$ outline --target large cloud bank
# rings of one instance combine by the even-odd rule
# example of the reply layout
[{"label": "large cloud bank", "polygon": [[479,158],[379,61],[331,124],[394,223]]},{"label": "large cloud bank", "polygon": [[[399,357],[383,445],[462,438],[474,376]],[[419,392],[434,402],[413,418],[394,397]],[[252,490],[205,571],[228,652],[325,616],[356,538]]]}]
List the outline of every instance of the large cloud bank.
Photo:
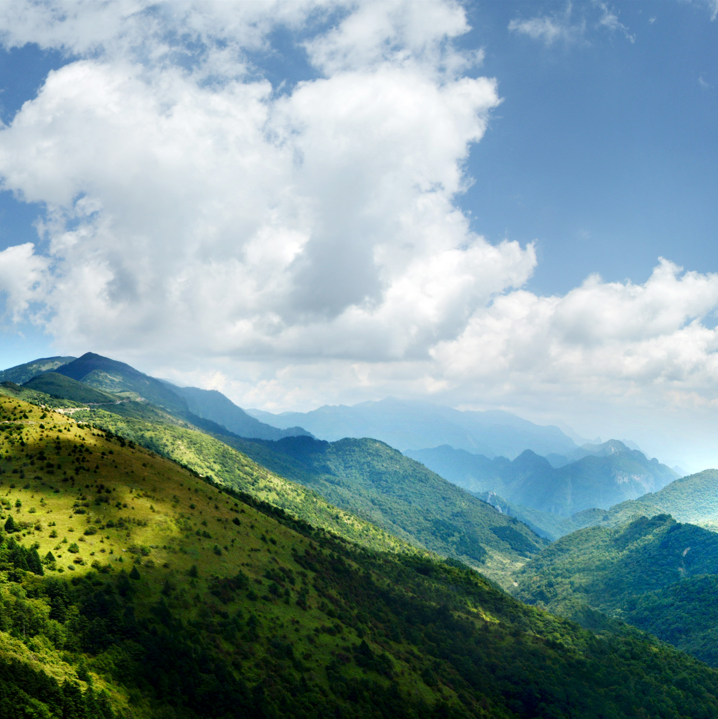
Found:
[{"label": "large cloud bank", "polygon": [[[56,337],[58,349],[151,357],[154,366],[219,367],[225,384],[240,402],[282,408],[331,399],[333,391],[430,393],[454,402],[512,404],[524,398],[658,396],[657,404],[718,402],[715,390],[717,333],[707,321],[718,305],[718,276],[686,272],[662,260],[646,284],[606,283],[594,276],[564,297],[540,297],[523,289],[537,262],[533,246],[490,243],[473,232],[455,200],[469,182],[464,165],[472,144],[481,141],[500,98],[496,80],[475,75],[482,56],[457,50],[452,41],[468,30],[462,6],[450,0],[266,0],[251,2],[28,0],[0,7],[0,39],[7,48],[32,43],[66,52],[68,60],[0,132],[0,175],[4,188],[25,201],[43,203],[37,244],[11,247],[0,254],[0,286],[10,320],[38,322]],[[293,39],[293,58],[306,75],[299,82],[271,85],[264,68],[278,53],[277,30]]]}]

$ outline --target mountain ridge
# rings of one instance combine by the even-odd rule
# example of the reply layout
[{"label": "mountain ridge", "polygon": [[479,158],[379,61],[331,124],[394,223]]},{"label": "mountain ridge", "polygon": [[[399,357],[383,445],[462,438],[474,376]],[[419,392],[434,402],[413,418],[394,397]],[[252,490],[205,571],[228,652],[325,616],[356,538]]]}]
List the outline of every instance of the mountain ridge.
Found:
[{"label": "mountain ridge", "polygon": [[407,455],[421,462],[448,480],[474,493],[494,492],[509,502],[542,512],[568,517],[581,511],[595,508],[606,509],[625,500],[635,499],[649,491],[662,488],[677,478],[674,471],[654,460],[649,460],[639,451],[630,449],[616,439],[598,446],[597,450],[561,467],[555,467],[547,459],[527,449],[512,461],[502,457],[491,459],[447,446],[415,451],[406,451]]},{"label": "mountain ridge", "polygon": [[284,413],[277,415],[248,408],[249,414],[277,427],[300,425],[319,438],[334,441],[347,437],[374,437],[402,451],[444,444],[489,456],[516,456],[526,449],[532,449],[541,455],[554,451],[562,454],[578,446],[557,427],[537,425],[514,414],[500,410],[489,410],[484,412],[464,411],[420,401],[406,401],[389,398],[383,400],[366,402],[351,406],[341,405],[331,406],[327,405],[306,413]]}]

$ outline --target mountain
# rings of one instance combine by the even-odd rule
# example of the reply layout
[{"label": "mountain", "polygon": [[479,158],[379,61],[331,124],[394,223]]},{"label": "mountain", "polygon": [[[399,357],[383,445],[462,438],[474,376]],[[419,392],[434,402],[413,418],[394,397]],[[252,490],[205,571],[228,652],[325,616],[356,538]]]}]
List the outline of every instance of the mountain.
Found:
[{"label": "mountain", "polygon": [[718,470],[709,469],[698,473],[677,479],[657,492],[646,494],[635,500],[620,503],[607,510],[594,509],[579,513],[566,520],[566,531],[574,531],[581,528],[596,525],[612,526],[639,515],[650,517],[660,514],[669,514],[681,522],[689,522],[718,532]]},{"label": "mountain", "polygon": [[489,574],[496,581],[507,585],[509,572],[543,547],[546,543],[525,525],[496,511],[489,505],[450,483],[384,443],[373,439],[345,439],[331,443],[308,437],[294,437],[275,442],[258,442],[229,438],[224,440],[260,464],[283,476],[298,482],[318,492],[330,502],[367,520],[404,540],[442,555],[454,557]]},{"label": "mountain", "polygon": [[508,412],[500,411],[460,411],[448,407],[421,402],[387,399],[375,402],[367,402],[351,406],[325,406],[307,413],[284,413],[277,415],[256,410],[247,411],[258,419],[281,429],[300,425],[319,438],[334,441],[347,437],[359,438],[370,437],[380,440],[402,451],[445,444],[489,457],[500,456],[514,458],[527,448],[542,455],[552,452],[562,454],[576,448],[576,444],[557,427],[537,425]]},{"label": "mountain", "polygon": [[527,564],[516,576],[518,586],[515,594],[523,600],[538,604],[560,615],[580,620],[587,616],[593,624],[597,618],[589,613],[597,611],[630,623],[713,665],[718,667],[718,605],[715,600],[718,583],[718,534],[689,524],[680,524],[667,514],[660,514],[651,518],[643,517],[612,527],[594,527],[578,531],[560,539]]},{"label": "mountain", "polygon": [[5,370],[0,370],[0,383],[5,382],[13,382],[20,385],[45,372],[52,371],[76,359],[73,357],[65,357],[57,356],[55,357],[38,359],[31,362],[22,364]]},{"label": "mountain", "polygon": [[474,493],[494,492],[509,502],[542,512],[566,516],[594,507],[605,509],[625,500],[634,499],[648,492],[660,489],[676,478],[674,471],[616,440],[611,440],[593,448],[592,452],[576,461],[556,468],[546,459],[527,449],[512,461],[502,457],[491,459],[446,446],[405,452],[450,481]]},{"label": "mountain", "polygon": [[280,429],[261,422],[248,414],[217,390],[207,390],[191,387],[178,387],[171,384],[171,390],[185,399],[190,411],[197,416],[218,423],[234,434],[243,437],[271,440],[277,440],[285,437],[310,434],[300,427],[292,427],[285,429]]},{"label": "mountain", "polygon": [[100,390],[135,399],[142,398],[169,411],[184,414],[190,411],[186,401],[163,382],[142,373],[127,364],[88,352],[77,359],[56,369],[56,372]]},{"label": "mountain", "polygon": [[[97,390],[119,395],[121,399],[142,399],[182,417],[190,415],[216,423],[238,436],[266,439],[274,439],[308,433],[299,427],[280,430],[265,424],[248,415],[218,391],[210,391],[189,387],[182,388],[146,375],[127,364],[93,353],[87,353],[78,359],[70,357],[57,357],[39,360],[0,372],[0,381],[10,381],[57,396],[83,403],[98,404],[103,402],[99,395],[92,395],[89,389],[84,394],[78,386],[71,391],[70,385],[60,389],[58,374]],[[48,379],[42,376],[52,371],[55,386],[51,387]],[[109,401],[117,401],[119,397],[113,396]]]},{"label": "mountain", "polygon": [[[518,602],[466,567],[413,553],[378,553],[317,529],[248,494],[231,491],[122,438],[6,395],[0,397],[0,468],[3,486],[0,546],[0,597],[3,609],[0,630],[0,716],[105,719],[165,717],[224,719],[229,716],[305,718],[323,716],[398,718],[427,717],[522,719],[536,716],[628,719],[639,715],[691,719],[718,715],[718,675],[708,667],[644,635],[598,637],[574,624]],[[265,476],[256,474],[254,491],[263,491]]]},{"label": "mountain", "polygon": [[97,390],[87,385],[55,372],[50,371],[35,377],[27,382],[23,386],[31,390],[44,393],[56,398],[64,398],[78,403],[93,404],[109,404],[118,402],[117,396]]},{"label": "mountain", "polygon": [[[143,402],[126,401],[97,409],[88,409],[71,402],[71,417],[82,422],[91,421],[94,426],[122,436],[122,441],[145,447],[158,454],[176,461],[204,478],[212,478],[233,489],[246,492],[259,501],[265,501],[321,529],[338,534],[372,548],[383,551],[415,551],[413,547],[369,523],[338,509],[316,493],[272,473],[216,438]],[[21,399],[28,395],[35,403],[44,404],[43,396],[33,390],[0,386],[0,398],[9,396]]]},{"label": "mountain", "polygon": [[[215,424],[200,420],[199,427],[191,414],[184,420],[148,403],[125,400],[98,406],[72,406],[73,417],[105,429],[185,465],[200,473],[287,510],[301,519],[377,549],[392,549],[397,543],[395,536],[415,547],[431,549],[443,555],[456,557],[480,568],[497,581],[508,584],[508,572],[522,564],[545,543],[527,527],[502,515],[384,444],[371,440],[346,440],[323,454],[315,449],[329,446],[310,437],[287,438],[279,442],[254,442],[237,437]],[[87,387],[63,377],[71,390]],[[261,491],[257,489],[258,477],[263,478]],[[337,505],[345,510],[339,517]]]}]

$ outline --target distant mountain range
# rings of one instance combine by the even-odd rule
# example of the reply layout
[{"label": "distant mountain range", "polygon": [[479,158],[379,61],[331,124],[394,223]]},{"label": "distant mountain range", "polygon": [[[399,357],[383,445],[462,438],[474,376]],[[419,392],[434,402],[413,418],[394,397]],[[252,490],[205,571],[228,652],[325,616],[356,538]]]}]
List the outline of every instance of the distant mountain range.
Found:
[{"label": "distant mountain range", "polygon": [[590,509],[576,514],[564,521],[562,533],[567,534],[582,528],[596,525],[613,526],[637,516],[655,516],[661,514],[669,514],[680,522],[687,522],[718,532],[718,469],[709,469],[702,472],[680,478],[672,482],[659,491],[646,494],[634,500],[623,502],[606,510],[598,509]]},{"label": "distant mountain range", "polygon": [[615,504],[661,489],[678,477],[675,472],[655,459],[649,460],[639,451],[630,449],[620,441],[611,440],[600,445],[585,445],[578,454],[582,458],[555,468],[547,459],[527,449],[512,461],[504,457],[490,458],[447,446],[405,452],[450,481],[474,493],[494,492],[509,502],[543,512],[566,517],[589,508],[607,509]]},{"label": "distant mountain range", "polygon": [[528,449],[540,455],[554,454],[563,455],[578,448],[575,442],[556,426],[540,426],[506,411],[461,411],[448,407],[417,401],[403,401],[390,398],[380,401],[366,402],[352,406],[324,406],[307,413],[288,412],[277,415],[257,410],[247,410],[249,414],[266,423],[279,428],[302,426],[318,438],[333,441],[347,437],[359,438],[370,437],[380,440],[402,451],[447,445],[491,458],[501,456],[512,459]]}]

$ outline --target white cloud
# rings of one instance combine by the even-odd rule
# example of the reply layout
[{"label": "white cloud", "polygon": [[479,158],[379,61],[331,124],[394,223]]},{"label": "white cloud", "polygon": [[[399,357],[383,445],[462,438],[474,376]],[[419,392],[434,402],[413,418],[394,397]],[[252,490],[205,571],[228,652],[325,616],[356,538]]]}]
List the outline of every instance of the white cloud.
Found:
[{"label": "white cloud", "polygon": [[[635,35],[631,34],[628,28],[620,22],[617,12],[606,3],[599,0],[592,0],[591,5],[581,4],[576,12],[573,3],[568,1],[563,12],[554,12],[527,19],[515,19],[511,20],[508,27],[509,31],[525,35],[548,46],[558,43],[569,45],[586,43],[589,26],[598,30],[604,30],[613,34],[618,33],[624,36],[630,43],[635,43]],[[589,23],[588,19],[592,9],[598,11],[599,15]]]},{"label": "white cloud", "polygon": [[526,35],[535,40],[539,40],[550,46],[557,42],[572,43],[581,41],[585,33],[586,27],[585,20],[574,21],[572,17],[573,13],[572,3],[568,2],[564,11],[560,13],[553,13],[525,20],[514,19],[509,22],[508,30]]},{"label": "white cloud", "polygon": [[0,252],[0,296],[4,295],[7,314],[12,321],[16,322],[26,316],[31,309],[32,304],[43,299],[48,262],[45,258],[35,255],[33,251],[35,246],[31,243],[10,247]]},{"label": "white cloud", "polygon": [[489,393],[495,386],[529,390],[528,384],[575,397],[603,394],[618,397],[631,393],[670,392],[684,397],[696,391],[707,392],[707,398],[718,401],[718,332],[701,323],[718,308],[718,274],[681,273],[681,269],[663,259],[644,286],[626,283],[604,283],[597,277],[589,277],[584,284],[561,297],[540,297],[525,291],[513,292],[500,297],[490,306],[476,312],[460,337],[439,344],[432,352],[444,377],[463,384],[470,380]]},{"label": "white cloud", "polygon": [[[466,186],[463,164],[471,144],[484,136],[490,110],[499,103],[495,81],[456,76],[461,58],[448,41],[467,27],[459,6],[438,0],[353,5],[319,3],[179,3],[157,8],[132,3],[106,16],[104,34],[94,35],[81,3],[68,3],[64,30],[37,18],[16,28],[13,38],[30,38],[29,25],[49,44],[96,52],[50,74],[36,99],[25,104],[9,126],[0,132],[0,168],[6,188],[49,207],[41,229],[54,265],[45,298],[52,315],[49,330],[74,345],[115,348],[151,343],[172,352],[299,357],[360,357],[373,360],[426,356],[432,344],[460,333],[470,312],[496,294],[525,282],[536,264],[533,249],[507,243],[494,247],[472,232],[452,198]],[[196,37],[218,39],[233,23],[255,23],[247,43],[256,48],[277,17],[292,23],[316,10],[340,12],[337,24],[308,42],[309,52],[326,77],[302,82],[287,94],[276,96],[269,83],[231,72],[219,83],[205,83],[206,69],[188,71],[170,62],[171,52],[139,62],[136,50],[148,34],[160,35],[159,25],[135,23],[135,18],[162,20],[168,37],[178,16]]]},{"label": "white cloud", "polygon": [[596,0],[596,6],[601,10],[601,16],[598,21],[597,27],[606,29],[612,33],[620,32],[630,43],[635,43],[635,35],[631,34],[626,26],[621,23],[618,18],[618,14],[614,10],[609,7],[607,3]]}]

